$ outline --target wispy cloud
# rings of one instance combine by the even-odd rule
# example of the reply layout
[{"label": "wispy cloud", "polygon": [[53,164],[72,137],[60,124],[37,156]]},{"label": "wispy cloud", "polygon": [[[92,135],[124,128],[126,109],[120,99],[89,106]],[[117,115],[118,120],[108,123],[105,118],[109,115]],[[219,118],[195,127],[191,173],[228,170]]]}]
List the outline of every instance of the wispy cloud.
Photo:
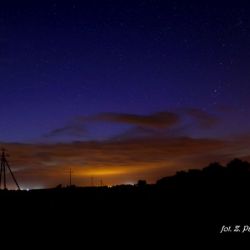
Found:
[{"label": "wispy cloud", "polygon": [[178,114],[171,112],[160,112],[147,115],[130,114],[126,113],[113,113],[109,112],[111,113],[102,113],[89,118],[90,119],[82,118],[83,121],[86,120],[98,122],[111,122],[116,123],[129,124],[137,126],[153,128],[168,128],[173,126],[179,123],[180,122],[180,118]]},{"label": "wispy cloud", "polygon": [[80,138],[84,137],[87,133],[87,131],[83,124],[79,122],[80,123],[75,123],[67,125],[64,126],[53,130],[43,136],[46,138],[57,137],[63,136],[63,137],[67,136],[74,137],[80,137]]},{"label": "wispy cloud", "polygon": [[219,117],[213,114],[211,114],[201,109],[193,108],[187,108],[189,109],[184,109],[184,112],[188,115],[195,120],[196,124],[201,128],[205,129],[207,128],[211,128],[218,124],[220,120]]},{"label": "wispy cloud", "polygon": [[145,138],[134,138],[119,140],[110,140],[99,142],[80,142],[49,144],[3,144],[9,151],[11,155],[10,162],[21,184],[24,184],[33,186],[38,183],[47,186],[54,186],[59,183],[65,184],[68,180],[68,170],[70,166],[74,172],[74,182],[79,185],[89,185],[91,176],[97,179],[103,179],[104,183],[111,184],[125,183],[143,178],[153,182],[163,176],[174,174],[177,171],[182,169],[203,167],[212,161],[228,161],[235,157],[241,157],[249,160],[249,154],[246,149],[250,147],[250,140],[246,138],[234,138],[233,140],[204,138],[198,139],[187,137],[161,138],[157,137],[149,137]]},{"label": "wispy cloud", "polygon": [[87,129],[88,125],[93,123],[97,124],[105,122],[110,123],[126,125],[130,125],[132,128],[125,132],[127,135],[131,137],[129,134],[135,135],[136,133],[141,135],[156,134],[169,134],[169,132],[176,134],[184,131],[184,125],[183,120],[187,115],[191,120],[191,126],[198,127],[202,129],[207,129],[212,128],[218,124],[219,120],[217,116],[196,108],[186,108],[181,110],[174,112],[165,111],[144,115],[128,113],[117,113],[111,112],[96,114],[97,115],[75,117],[72,122],[61,127],[54,129],[44,136],[47,137],[58,137],[62,136],[81,137],[87,135]]},{"label": "wispy cloud", "polygon": [[87,135],[88,132],[84,122],[81,121],[77,119],[73,119],[71,122],[59,128],[54,129],[52,130],[48,133],[44,135],[45,138],[58,137],[65,137],[65,136],[82,138]]}]

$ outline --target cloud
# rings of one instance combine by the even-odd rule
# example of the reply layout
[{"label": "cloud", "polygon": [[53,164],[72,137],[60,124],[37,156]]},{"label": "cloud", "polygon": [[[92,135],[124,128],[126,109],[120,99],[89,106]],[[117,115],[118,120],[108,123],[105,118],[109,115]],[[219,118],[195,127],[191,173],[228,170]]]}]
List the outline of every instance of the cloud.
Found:
[{"label": "cloud", "polygon": [[87,130],[86,128],[89,123],[99,123],[103,122],[123,124],[128,124],[133,126],[141,130],[147,131],[168,129],[173,127],[180,123],[180,118],[178,114],[171,112],[160,112],[148,115],[129,114],[123,113],[113,113],[101,113],[96,115],[88,116],[75,117],[72,122],[61,127],[54,129],[48,133],[44,135],[45,138],[62,137],[68,136],[73,137],[80,137],[87,136]]},{"label": "cloud", "polygon": [[[180,118],[178,114],[171,112],[160,112],[147,115],[130,114],[126,113],[113,113],[109,112],[111,113],[102,113],[89,118],[89,121],[102,122],[109,122],[116,123],[129,124],[142,127],[154,128],[158,129],[163,128],[168,128],[173,126],[179,123],[180,122]],[[84,121],[87,118],[83,118]]]},{"label": "cloud", "polygon": [[[158,112],[146,115],[135,114],[129,113],[116,113],[112,112],[100,113],[95,115],[75,117],[72,122],[61,127],[55,129],[43,136],[47,138],[67,136],[79,138],[83,137],[88,135],[87,127],[92,123],[99,124],[104,122],[109,123],[122,124],[131,125],[132,127],[120,135],[117,135],[122,137],[141,136],[146,136],[154,134],[159,136],[174,135],[185,135],[187,130],[191,127],[197,128],[197,126],[201,129],[210,129],[216,126],[219,122],[219,118],[213,114],[208,113],[203,110],[195,108],[186,108],[175,112],[163,111],[165,112]],[[185,117],[191,118],[191,124],[187,126],[184,122]]]},{"label": "cloud", "polygon": [[186,109],[186,114],[188,115],[195,120],[198,126],[205,129],[207,128],[211,128],[218,124],[219,122],[219,118],[213,114],[211,114],[203,110],[195,108],[188,108],[190,109]]},{"label": "cloud", "polygon": [[87,131],[83,124],[79,123],[75,123],[73,124],[67,125],[60,128],[55,129],[44,135],[45,138],[57,137],[62,136],[78,137],[82,137],[86,135],[87,133]]},{"label": "cloud", "polygon": [[92,175],[96,181],[102,179],[105,184],[115,184],[131,182],[135,182],[139,179],[145,179],[150,182],[154,182],[161,177],[173,174],[177,171],[192,168],[198,168],[203,167],[213,161],[228,161],[235,157],[240,157],[245,159],[249,159],[249,153],[246,149],[250,147],[250,138],[218,139],[182,137],[156,137],[153,136],[144,138],[132,138],[119,140],[109,140],[98,142],[90,141],[65,143],[43,144],[30,144],[2,143],[3,147],[7,148],[11,156],[10,163],[21,186],[35,187],[36,186],[55,186],[60,183],[64,184],[68,184],[68,171],[70,167],[74,170],[73,179],[77,185],[90,185],[90,180]]}]

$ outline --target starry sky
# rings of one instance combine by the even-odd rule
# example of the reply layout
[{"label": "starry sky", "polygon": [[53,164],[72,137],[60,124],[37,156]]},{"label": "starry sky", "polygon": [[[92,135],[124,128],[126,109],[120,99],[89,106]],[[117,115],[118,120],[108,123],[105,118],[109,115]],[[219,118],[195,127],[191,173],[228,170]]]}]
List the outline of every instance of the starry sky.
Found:
[{"label": "starry sky", "polygon": [[90,185],[90,179],[96,185],[101,181],[108,185],[127,183],[134,183],[139,179],[145,179],[149,182],[154,182],[161,177],[172,174],[181,169],[202,167],[212,161],[226,161],[238,156],[249,160],[250,132],[249,106],[250,102],[250,3],[243,1],[120,0],[104,0],[24,1],[4,0],[0,2],[0,138],[1,146],[7,148],[11,156],[10,161],[22,187],[35,188],[67,183],[68,169],[73,168],[74,182],[78,185]]}]

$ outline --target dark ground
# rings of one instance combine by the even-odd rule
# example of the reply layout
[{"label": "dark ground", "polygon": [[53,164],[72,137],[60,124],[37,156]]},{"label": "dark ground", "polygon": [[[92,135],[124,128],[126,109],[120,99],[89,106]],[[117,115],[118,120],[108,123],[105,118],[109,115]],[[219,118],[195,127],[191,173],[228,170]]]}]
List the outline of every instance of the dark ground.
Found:
[{"label": "dark ground", "polygon": [[[0,191],[0,200],[2,216],[1,223],[1,229],[19,236],[23,239],[37,239],[35,245],[52,243],[61,244],[71,244],[70,249],[75,249],[72,244],[91,244],[91,248],[84,249],[93,249],[98,246],[109,246],[115,243],[117,250],[127,245],[131,248],[136,244],[142,247],[152,245],[155,249],[159,249],[159,245],[167,245],[174,240],[177,244],[187,240],[193,240],[202,239],[206,242],[216,239],[226,239],[250,237],[250,232],[241,232],[244,226],[250,225],[250,207],[249,203],[250,193],[250,175],[248,166],[233,168],[212,165],[202,171],[192,170],[186,173],[182,172],[173,177],[164,178],[154,185],[148,185],[144,184],[132,186],[118,186],[110,188],[106,187],[80,188],[75,187],[25,191]],[[231,226],[232,232],[219,234],[223,225]],[[233,232],[237,225],[241,226],[239,232]],[[235,165],[242,166],[242,162]]]}]

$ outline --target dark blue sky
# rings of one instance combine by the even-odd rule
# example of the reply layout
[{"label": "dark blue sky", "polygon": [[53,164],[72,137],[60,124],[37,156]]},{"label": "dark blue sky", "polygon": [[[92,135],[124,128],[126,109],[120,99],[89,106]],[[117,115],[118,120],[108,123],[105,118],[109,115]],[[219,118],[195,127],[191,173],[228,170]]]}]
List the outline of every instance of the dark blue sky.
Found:
[{"label": "dark blue sky", "polygon": [[[212,160],[224,160],[236,156],[248,158],[247,148],[250,122],[249,114],[250,94],[250,4],[246,1],[219,1],[135,0],[47,1],[18,1],[8,0],[0,2],[0,142],[9,148],[14,147],[15,163],[23,168],[36,163],[44,167],[53,166],[68,168],[69,164],[78,168],[81,177],[81,166],[85,164],[86,170],[84,176],[106,174],[110,177],[109,184],[150,177],[152,181],[165,174],[171,173],[178,169],[176,159],[186,161],[186,167],[194,163],[204,164]],[[22,157],[26,151],[35,153],[33,161]],[[38,177],[32,176],[34,183],[44,183]],[[66,149],[73,154],[67,159],[58,157],[67,155]],[[88,159],[78,157],[85,152]],[[58,148],[57,142],[67,143]],[[31,148],[26,149],[27,143],[32,143]],[[147,149],[144,145],[153,146]],[[26,177],[31,173],[27,170]]]},{"label": "dark blue sky", "polygon": [[[1,140],[12,141],[21,141],[37,139],[50,130],[59,127],[78,115],[90,115],[102,112],[111,112],[145,114],[161,111],[172,110],[178,107],[195,107],[216,113],[221,105],[238,110],[237,119],[245,119],[249,126],[248,112],[250,88],[249,82],[250,52],[249,14],[250,6],[247,2],[207,1],[78,1],[71,1],[1,1],[0,20],[1,43],[0,58],[0,75],[1,87],[0,96],[2,120],[0,124]],[[103,134],[110,134],[104,128]]]}]

